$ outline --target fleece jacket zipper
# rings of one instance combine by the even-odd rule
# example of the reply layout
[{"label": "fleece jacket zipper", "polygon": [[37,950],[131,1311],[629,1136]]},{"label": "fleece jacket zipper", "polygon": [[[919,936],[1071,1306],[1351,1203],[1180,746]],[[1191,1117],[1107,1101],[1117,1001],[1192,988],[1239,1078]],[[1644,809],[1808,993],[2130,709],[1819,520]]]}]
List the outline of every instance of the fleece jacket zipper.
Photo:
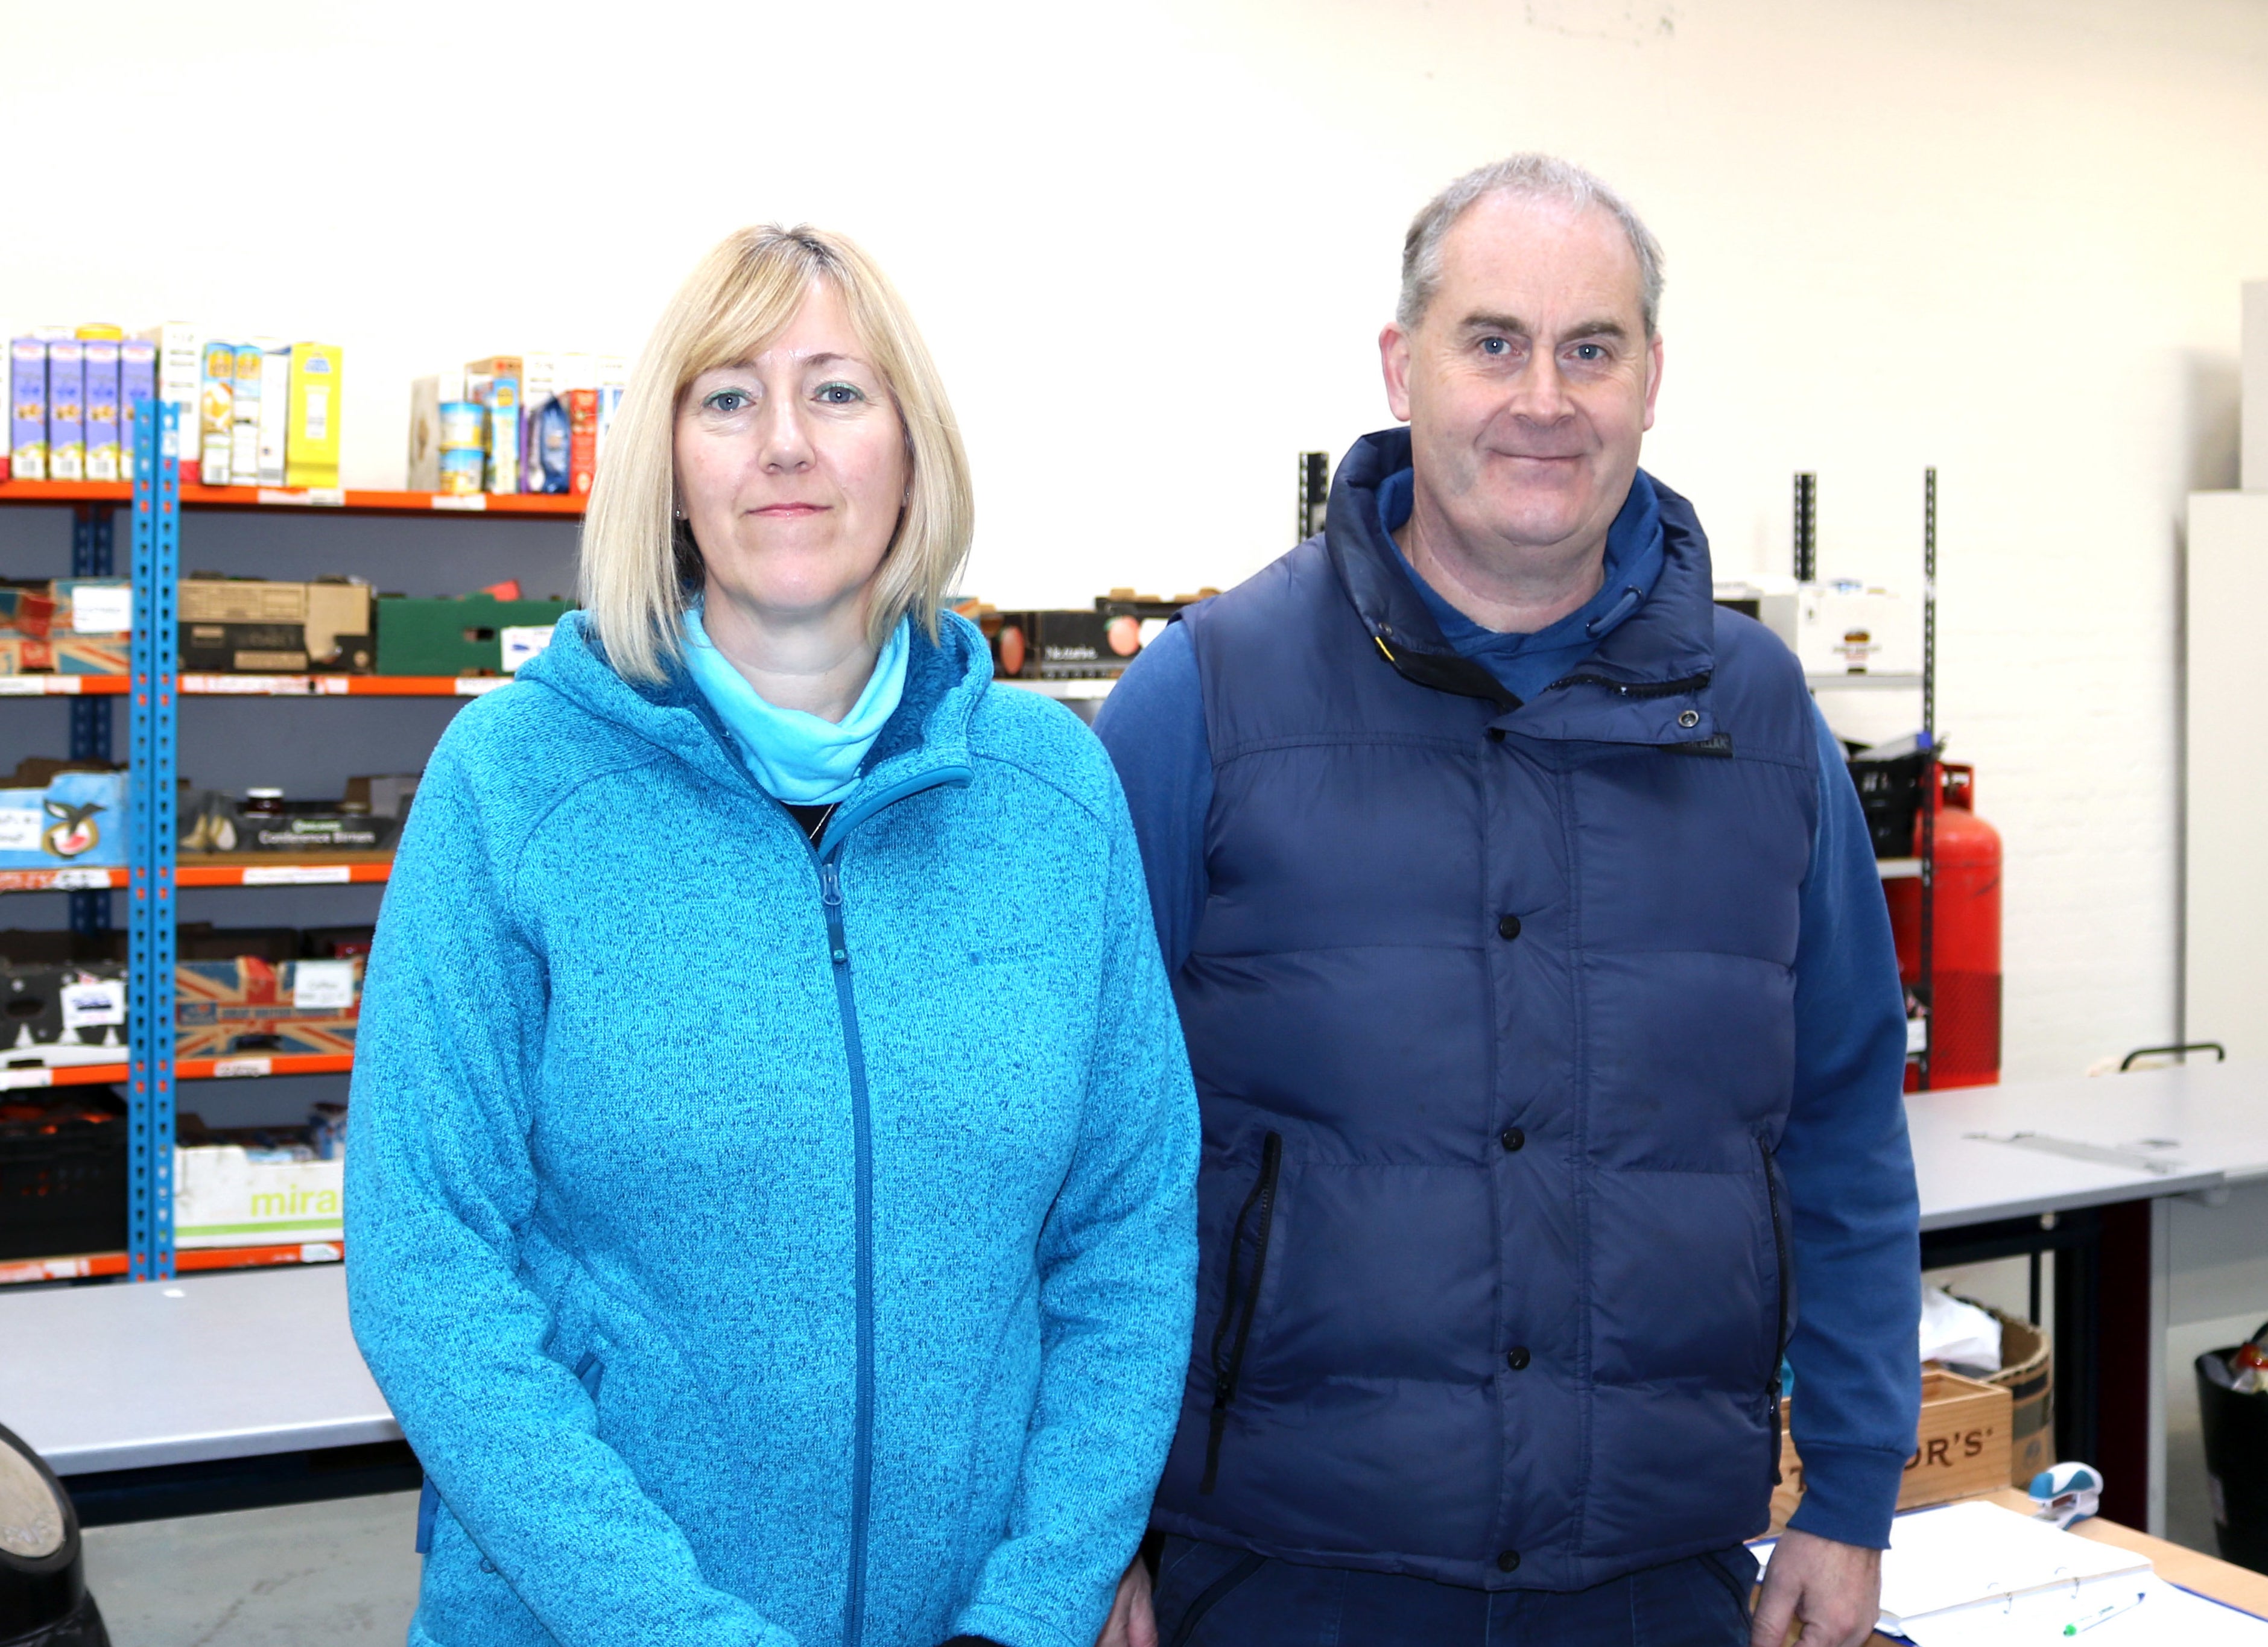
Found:
[{"label": "fleece jacket zipper", "polygon": [[850,1533],[843,1639],[846,1647],[859,1647],[862,1642],[872,1477],[874,1365],[873,1291],[873,1174],[870,1099],[843,912],[843,902],[836,855],[839,842],[819,858],[818,869],[831,966],[843,1026],[851,1090],[854,1150],[855,1319],[854,1445]]}]

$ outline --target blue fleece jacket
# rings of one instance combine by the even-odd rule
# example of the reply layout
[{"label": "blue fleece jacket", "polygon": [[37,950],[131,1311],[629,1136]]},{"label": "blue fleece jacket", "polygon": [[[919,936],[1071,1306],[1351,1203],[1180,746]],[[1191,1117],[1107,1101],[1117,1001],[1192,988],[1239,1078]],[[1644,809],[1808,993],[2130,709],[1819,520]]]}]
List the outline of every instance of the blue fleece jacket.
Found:
[{"label": "blue fleece jacket", "polygon": [[[1900,1483],[1899,1458],[1874,1443],[1890,1416],[1907,1411],[1916,1375],[1912,1321],[1916,1290],[1909,1173],[1904,1198],[1879,1194],[1884,1114],[1898,1114],[1903,1076],[1902,998],[1879,873],[1842,749],[1814,710],[1820,798],[1808,872],[1800,889],[1800,937],[1795,966],[1795,1089],[1780,1160],[1793,1205],[1793,1243],[1802,1310],[1787,1353],[1803,1394],[1793,1408],[1808,1494],[1793,1525],[1853,1545],[1884,1548]],[[1214,782],[1197,656],[1178,623],[1144,650],[1104,703],[1095,730],[1112,751],[1142,840],[1159,934],[1169,971],[1178,972],[1189,952],[1211,891],[1205,844]],[[1616,521],[1602,595],[1582,612],[1535,638],[1498,636],[1464,618],[1401,562],[1458,652],[1487,666],[1516,696],[1533,697],[1551,680],[1573,668],[1652,589],[1663,559],[1653,483],[1644,474]],[[1390,533],[1408,518],[1410,471],[1403,468],[1380,489],[1381,525]]]},{"label": "blue fleece jacket", "polygon": [[915,635],[903,698],[817,849],[749,778],[704,698],[681,673],[658,688],[626,685],[573,617],[513,686],[465,710],[436,750],[394,870],[364,996],[348,1155],[349,1288],[357,1340],[440,1497],[412,1644],[669,1643],[671,1647],[928,1647],[964,1632],[1014,1647],[1089,1647],[1143,1526],[1178,1406],[1192,1316],[1197,1109],[1123,797],[1103,750],[1059,705],[992,685],[982,637],[948,615],[938,646]]}]

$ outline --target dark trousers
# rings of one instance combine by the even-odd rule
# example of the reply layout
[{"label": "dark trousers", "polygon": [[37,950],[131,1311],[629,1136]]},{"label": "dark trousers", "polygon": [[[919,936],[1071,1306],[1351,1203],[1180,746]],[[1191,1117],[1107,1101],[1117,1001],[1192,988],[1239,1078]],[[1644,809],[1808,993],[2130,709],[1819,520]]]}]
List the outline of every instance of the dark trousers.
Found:
[{"label": "dark trousers", "polygon": [[1294,1564],[1231,1548],[1168,1536],[1163,1540],[1154,1599],[1160,1647],[1747,1647],[1750,1634],[1749,1599],[1758,1565],[1744,1547],[1653,1568],[1581,1592],[1483,1592],[1411,1577]]}]

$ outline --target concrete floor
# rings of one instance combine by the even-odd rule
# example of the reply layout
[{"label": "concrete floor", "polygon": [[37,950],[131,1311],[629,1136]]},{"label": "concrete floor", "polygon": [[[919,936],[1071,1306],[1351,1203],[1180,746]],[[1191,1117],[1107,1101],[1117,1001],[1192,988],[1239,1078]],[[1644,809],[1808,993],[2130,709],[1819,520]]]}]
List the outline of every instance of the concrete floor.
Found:
[{"label": "concrete floor", "polygon": [[401,1643],[414,1610],[422,1562],[413,1548],[417,1494],[403,1493],[88,1529],[84,1534],[88,1582],[106,1618],[114,1647],[308,1647],[312,1643]]}]

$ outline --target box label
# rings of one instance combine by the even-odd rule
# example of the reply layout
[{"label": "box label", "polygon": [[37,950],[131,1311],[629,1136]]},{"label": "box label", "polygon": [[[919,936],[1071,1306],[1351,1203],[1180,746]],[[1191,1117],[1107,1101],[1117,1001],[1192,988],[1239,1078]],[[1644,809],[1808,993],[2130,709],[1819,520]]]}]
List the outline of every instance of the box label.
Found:
[{"label": "box label", "polygon": [[66,1030],[126,1024],[126,987],[123,979],[102,980],[85,980],[67,985],[62,991],[61,1008],[63,1025]]},{"label": "box label", "polygon": [[500,629],[501,666],[507,673],[513,673],[544,651],[551,642],[554,626],[508,626]]},{"label": "box label", "polygon": [[355,1004],[355,967],[353,961],[303,960],[295,964],[292,1004],[297,1009],[350,1009]]},{"label": "box label", "polygon": [[80,584],[73,590],[72,626],[74,633],[117,634],[131,631],[132,598],[130,585]]},{"label": "box label", "polygon": [[47,821],[43,812],[22,808],[0,808],[0,851],[37,853],[42,850],[41,839]]}]

